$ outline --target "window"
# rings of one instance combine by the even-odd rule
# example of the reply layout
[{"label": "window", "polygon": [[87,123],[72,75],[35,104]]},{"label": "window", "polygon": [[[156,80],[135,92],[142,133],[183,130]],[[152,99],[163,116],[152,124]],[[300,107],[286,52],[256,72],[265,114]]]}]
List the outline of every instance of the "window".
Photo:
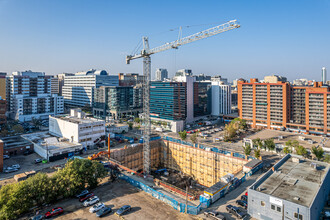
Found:
[{"label": "window", "polygon": [[271,204],[271,209],[274,210],[275,210],[275,205]]},{"label": "window", "polygon": [[294,213],[294,218],[299,220],[303,220],[303,215],[302,215],[298,213]]},{"label": "window", "polygon": [[265,206],[265,202],[263,201],[261,201],[261,206],[264,207]]},{"label": "window", "polygon": [[281,212],[281,207],[278,207],[277,205],[277,211],[280,212]]}]

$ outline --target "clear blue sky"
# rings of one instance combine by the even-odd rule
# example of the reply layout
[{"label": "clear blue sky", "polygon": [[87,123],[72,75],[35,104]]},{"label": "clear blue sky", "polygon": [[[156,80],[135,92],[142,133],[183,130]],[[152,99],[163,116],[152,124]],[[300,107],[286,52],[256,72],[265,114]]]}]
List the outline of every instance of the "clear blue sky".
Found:
[{"label": "clear blue sky", "polygon": [[157,67],[167,68],[172,76],[177,69],[186,68],[192,69],[195,74],[203,73],[212,75],[219,74],[230,79],[241,78],[261,77],[271,74],[281,74],[291,80],[296,78],[321,79],[321,67],[326,66],[330,76],[330,0],[269,0],[249,1],[245,0],[227,1],[152,0],[121,1],[99,0],[0,0],[0,71],[10,72],[20,70],[44,71],[48,74],[55,74],[63,72],[75,72],[92,68],[108,70],[112,75],[121,72],[142,72],[142,60],[133,60],[130,66],[125,64],[125,55],[130,54],[138,44],[142,36],[149,36],[151,48],[176,39],[179,31],[168,31],[179,26],[194,26],[183,30],[183,36],[235,19],[240,22],[241,28],[183,46],[178,50],[167,51],[152,56],[152,75]]}]

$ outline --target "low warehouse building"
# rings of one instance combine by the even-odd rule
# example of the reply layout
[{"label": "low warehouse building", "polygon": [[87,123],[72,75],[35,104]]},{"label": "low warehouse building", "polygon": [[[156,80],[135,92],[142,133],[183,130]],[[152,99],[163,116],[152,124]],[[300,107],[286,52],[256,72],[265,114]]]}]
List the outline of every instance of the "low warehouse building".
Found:
[{"label": "low warehouse building", "polygon": [[25,151],[30,150],[28,151],[33,151],[33,144],[20,136],[12,136],[8,137],[4,137],[0,139],[4,142],[3,153],[5,155],[10,155],[8,156],[17,155],[22,155]]},{"label": "low warehouse building", "polygon": [[270,220],[276,219],[314,220],[318,219],[330,191],[330,183],[329,164],[317,161],[313,161],[288,154],[282,159],[271,169],[255,182],[248,190],[248,212],[253,218]]},{"label": "low warehouse building", "polygon": [[35,152],[41,156],[41,157],[45,158],[51,162],[57,160],[71,157],[75,155],[75,154],[79,154],[83,152],[83,147],[80,143],[70,142],[68,139],[64,138],[60,138],[52,135],[47,132],[38,132],[40,133],[27,134],[21,136],[33,143]]}]

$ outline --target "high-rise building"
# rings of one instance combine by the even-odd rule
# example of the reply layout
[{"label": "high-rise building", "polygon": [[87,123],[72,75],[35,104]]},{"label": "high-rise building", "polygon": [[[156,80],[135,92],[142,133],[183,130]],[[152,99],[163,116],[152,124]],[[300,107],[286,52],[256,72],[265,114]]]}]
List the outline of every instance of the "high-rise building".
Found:
[{"label": "high-rise building", "polygon": [[192,70],[190,69],[181,69],[177,71],[175,75],[176,76],[192,76]]},{"label": "high-rise building", "polygon": [[231,113],[231,87],[232,86],[223,84],[221,81],[213,81],[212,84],[212,115],[216,115],[216,116],[220,115],[229,114]]},{"label": "high-rise building", "polygon": [[175,120],[180,120],[184,121],[187,117],[187,105],[186,98],[187,94],[186,83],[184,82],[164,82],[152,81],[150,88],[150,114],[151,118],[170,120],[177,121]]},{"label": "high-rise building", "polygon": [[0,98],[0,129],[1,127],[1,126],[6,124],[7,120],[6,113],[7,108],[7,104],[6,100],[1,99],[1,96]]},{"label": "high-rise building", "polygon": [[62,92],[64,99],[66,107],[82,107],[87,106],[92,107],[93,100],[94,96],[94,89],[103,86],[119,86],[118,76],[113,75],[109,75],[105,70],[90,70],[86,72],[79,72],[72,76],[64,76],[64,85],[62,89]]},{"label": "high-rise building", "polygon": [[47,76],[42,72],[38,72],[27,71],[23,72],[13,72],[12,76],[7,76],[7,102],[9,114],[12,119],[23,121],[29,121],[33,118],[37,118],[46,119],[50,115],[55,115],[63,113],[63,97],[55,94],[51,94],[51,76]]},{"label": "high-rise building", "polygon": [[143,84],[144,80],[144,76],[137,73],[129,73],[123,74],[125,73],[120,73],[118,74],[119,80],[119,86],[134,86],[139,84]]},{"label": "high-rise building", "polygon": [[158,81],[162,81],[167,78],[168,78],[168,73],[167,69],[158,68],[157,70],[156,68],[155,76],[155,80]]},{"label": "high-rise building", "polygon": [[330,99],[330,90],[328,86],[323,86],[323,82],[315,82],[313,86],[299,86],[291,85],[287,82],[269,83],[259,83],[257,79],[251,79],[250,83],[241,81],[238,82],[238,102],[239,118],[246,119],[248,124],[255,128],[282,129],[286,128],[291,130],[316,134],[326,134],[330,133],[330,105],[327,104]]},{"label": "high-rise building", "polygon": [[0,96],[2,99],[6,99],[7,94],[6,87],[6,73],[4,72],[0,72]]},{"label": "high-rise building", "polygon": [[194,82],[194,86],[193,97],[194,99],[193,104],[194,114],[194,118],[203,116],[210,115],[212,110],[212,89],[211,82]]},{"label": "high-rise building", "polygon": [[142,112],[142,95],[143,95],[142,91],[142,87],[134,87],[128,86],[130,87],[110,86],[101,86],[103,87],[96,88],[94,92],[93,116],[97,118],[107,119],[111,118],[112,119],[117,119],[124,118],[129,115],[139,116],[137,115]]},{"label": "high-rise building", "polygon": [[74,74],[72,73],[61,73],[63,74],[59,74],[54,77],[58,79],[58,92],[61,97],[62,95],[62,89],[64,85],[64,80],[66,76],[74,76]]},{"label": "high-rise building", "polygon": [[323,84],[326,84],[327,80],[327,76],[326,69],[324,66],[322,69],[322,80]]},{"label": "high-rise building", "polygon": [[196,81],[210,81],[211,80],[211,76],[209,76],[202,74],[198,74],[200,75],[196,76]]},{"label": "high-rise building", "polygon": [[55,94],[59,95],[59,79],[55,77],[52,77],[51,80],[51,94]]}]

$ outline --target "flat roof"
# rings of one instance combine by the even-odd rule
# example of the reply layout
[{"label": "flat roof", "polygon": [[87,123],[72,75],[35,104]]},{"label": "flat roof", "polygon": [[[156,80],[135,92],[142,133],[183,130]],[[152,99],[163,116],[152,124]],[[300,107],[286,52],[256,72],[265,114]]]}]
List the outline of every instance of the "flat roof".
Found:
[{"label": "flat roof", "polygon": [[1,138],[4,144],[4,149],[16,148],[23,147],[31,145],[31,143],[25,139],[20,136],[11,136],[9,137],[5,137]]},{"label": "flat roof", "polygon": [[63,139],[53,135],[49,134],[48,131],[46,132],[41,132],[23,135],[21,136],[32,142],[40,146],[46,150],[48,146],[48,148],[49,152],[51,150],[57,150],[62,149],[79,146],[83,146],[81,144],[73,142],[68,141],[68,139],[63,138]]},{"label": "flat roof", "polygon": [[55,118],[56,118],[67,121],[73,123],[80,124],[100,122],[104,122],[105,124],[105,121],[103,120],[98,119],[94,118],[85,117],[83,118],[79,118],[74,116],[64,115],[59,115],[57,116],[49,116]]},{"label": "flat roof", "polygon": [[244,167],[253,168],[259,164],[263,162],[262,161],[257,159],[252,159],[252,160],[248,162],[248,163],[244,165]]},{"label": "flat roof", "polygon": [[220,181],[216,183],[210,187],[204,190],[204,192],[210,195],[214,195],[215,194],[225,187],[227,184]]},{"label": "flat roof", "polygon": [[[293,161],[294,156],[291,155],[282,165],[275,170],[275,173],[271,170],[268,172],[273,172],[266,180],[262,182],[256,190],[269,195],[298,204],[303,206],[310,207],[329,169],[329,164],[317,161],[314,161],[306,159],[302,160],[298,163]],[[318,169],[312,168],[313,163],[319,167]]]}]

